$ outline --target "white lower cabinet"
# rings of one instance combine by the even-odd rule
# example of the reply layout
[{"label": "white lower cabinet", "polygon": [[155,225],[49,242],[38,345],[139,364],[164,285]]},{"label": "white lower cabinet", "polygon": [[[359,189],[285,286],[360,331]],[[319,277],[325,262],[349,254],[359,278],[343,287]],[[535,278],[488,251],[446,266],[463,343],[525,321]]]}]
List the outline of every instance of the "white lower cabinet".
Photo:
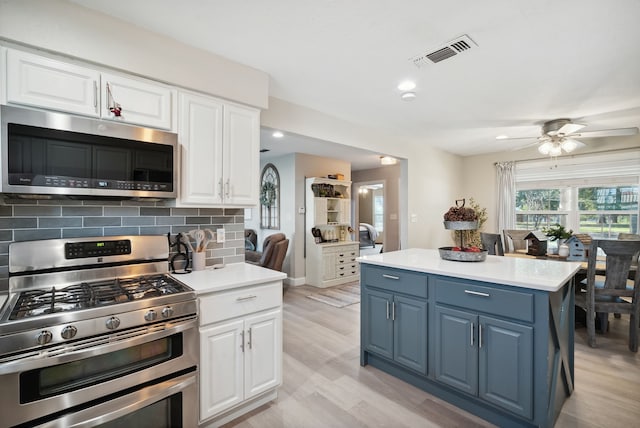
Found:
[{"label": "white lower cabinet", "polygon": [[232,413],[230,420],[252,409],[248,407],[243,410],[244,405],[258,399],[264,394],[275,390],[282,382],[282,282],[277,282],[206,295],[200,299],[200,423],[215,421]]}]

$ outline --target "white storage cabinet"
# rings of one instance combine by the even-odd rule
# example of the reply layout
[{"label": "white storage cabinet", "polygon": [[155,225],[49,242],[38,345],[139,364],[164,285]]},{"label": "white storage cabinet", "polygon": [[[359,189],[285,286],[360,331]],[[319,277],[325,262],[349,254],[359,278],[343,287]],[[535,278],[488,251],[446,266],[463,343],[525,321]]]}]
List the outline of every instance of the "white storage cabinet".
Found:
[{"label": "white storage cabinet", "polygon": [[216,98],[182,91],[179,95],[180,116],[178,130],[181,149],[182,181],[179,205],[190,206],[252,206],[258,204],[259,142],[259,110],[222,101]]},{"label": "white storage cabinet", "polygon": [[[176,91],[169,87],[149,80],[104,73],[89,67],[13,49],[6,49],[6,102],[10,104],[23,105],[73,113],[155,128],[170,130],[175,128],[173,123],[175,106]],[[110,108],[120,104],[121,112],[120,116],[115,115]]]},{"label": "white storage cabinet", "polygon": [[275,390],[282,382],[282,281],[276,281],[263,284],[204,295],[200,299],[200,423],[217,425],[233,419],[262,404],[261,398],[266,397],[265,402],[275,397]]}]

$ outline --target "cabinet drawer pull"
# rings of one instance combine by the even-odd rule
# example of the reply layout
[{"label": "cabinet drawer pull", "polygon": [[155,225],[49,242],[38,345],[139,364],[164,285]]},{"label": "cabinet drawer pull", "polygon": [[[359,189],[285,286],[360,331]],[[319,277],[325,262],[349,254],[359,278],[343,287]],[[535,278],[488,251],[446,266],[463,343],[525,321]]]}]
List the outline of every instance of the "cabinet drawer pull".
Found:
[{"label": "cabinet drawer pull", "polygon": [[479,348],[482,348],[482,324],[479,324]]},{"label": "cabinet drawer pull", "polygon": [[490,294],[486,293],[469,290],[467,290],[463,291],[467,294],[469,294],[484,297],[490,297]]},{"label": "cabinet drawer pull", "polygon": [[396,305],[394,301],[392,304],[392,315],[391,317],[392,321],[395,321],[395,309]]},{"label": "cabinet drawer pull", "polygon": [[242,297],[238,297],[236,300],[236,301],[241,302],[241,301],[245,301],[257,298],[257,296],[255,295],[249,295],[251,296]]},{"label": "cabinet drawer pull", "polygon": [[401,279],[397,276],[390,275],[386,274],[381,275],[385,278],[390,279],[397,280]]},{"label": "cabinet drawer pull", "polygon": [[388,320],[390,318],[389,301],[386,301],[386,319]]},{"label": "cabinet drawer pull", "polygon": [[245,335],[244,330],[240,333],[241,337],[241,350],[244,354],[245,350],[245,342],[244,344]]},{"label": "cabinet drawer pull", "polygon": [[343,257],[345,255],[343,254],[339,254],[339,257]]},{"label": "cabinet drawer pull", "polygon": [[471,323],[470,326],[470,346],[473,347],[474,345],[474,332],[475,328],[474,327],[474,323]]},{"label": "cabinet drawer pull", "polygon": [[252,328],[249,328],[248,333],[249,337],[248,340],[248,345],[249,349],[252,349]]}]

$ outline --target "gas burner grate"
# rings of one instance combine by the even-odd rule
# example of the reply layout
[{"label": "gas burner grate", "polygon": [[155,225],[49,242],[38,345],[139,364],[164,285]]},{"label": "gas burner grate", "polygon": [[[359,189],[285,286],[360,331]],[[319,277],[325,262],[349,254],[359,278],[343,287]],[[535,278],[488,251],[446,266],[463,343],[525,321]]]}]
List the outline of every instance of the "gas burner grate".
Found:
[{"label": "gas burner grate", "polygon": [[71,311],[120,303],[178,293],[186,290],[181,284],[163,274],[144,276],[126,278],[117,278],[73,285],[62,288],[53,287],[49,289],[23,291],[20,295],[16,304],[8,318],[12,320],[66,311]]}]

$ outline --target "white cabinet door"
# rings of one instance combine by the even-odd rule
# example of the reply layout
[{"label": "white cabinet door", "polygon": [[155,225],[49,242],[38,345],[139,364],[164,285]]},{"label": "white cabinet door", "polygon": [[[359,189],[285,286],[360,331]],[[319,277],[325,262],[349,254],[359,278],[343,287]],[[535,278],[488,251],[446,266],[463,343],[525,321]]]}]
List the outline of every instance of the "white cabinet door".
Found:
[{"label": "white cabinet door", "polygon": [[280,385],[282,381],[282,310],[277,310],[246,318],[245,323],[245,377],[244,382],[246,400],[258,394]]},{"label": "white cabinet door", "polygon": [[328,210],[327,202],[327,198],[314,198],[314,207],[312,207],[314,216],[314,226],[323,225],[327,225],[327,208]]},{"label": "white cabinet door", "polygon": [[323,270],[323,275],[322,280],[324,281],[331,280],[336,278],[337,270],[336,272],[337,255],[333,249],[324,249],[323,254],[322,260]]},{"label": "white cabinet door", "polygon": [[259,110],[235,105],[225,105],[223,132],[223,170],[224,200],[225,204],[234,205],[254,205],[258,204],[259,170]]},{"label": "white cabinet door", "polygon": [[211,327],[200,329],[200,420],[204,420],[234,405],[243,401],[243,379],[244,361],[243,348],[244,324],[243,320],[239,320]]},{"label": "white cabinet door", "polygon": [[100,83],[100,75],[97,71],[24,52],[7,49],[7,74],[6,78],[7,102],[39,107],[91,116],[99,116],[99,98],[98,87]]},{"label": "white cabinet door", "polygon": [[338,204],[339,208],[338,223],[343,224],[350,224],[351,214],[350,210],[351,206],[350,200],[345,199],[341,199]]},{"label": "white cabinet door", "polygon": [[[102,73],[102,102],[101,117],[155,128],[172,129],[172,107],[175,96],[175,91],[167,87],[151,82]],[[117,116],[111,109],[117,104],[121,107],[121,115]]]},{"label": "white cabinet door", "polygon": [[181,163],[181,188],[180,201],[185,204],[209,205],[222,203],[222,164],[221,160],[222,146],[222,128],[223,104],[213,98],[184,93],[180,93],[180,109],[179,132]]}]

